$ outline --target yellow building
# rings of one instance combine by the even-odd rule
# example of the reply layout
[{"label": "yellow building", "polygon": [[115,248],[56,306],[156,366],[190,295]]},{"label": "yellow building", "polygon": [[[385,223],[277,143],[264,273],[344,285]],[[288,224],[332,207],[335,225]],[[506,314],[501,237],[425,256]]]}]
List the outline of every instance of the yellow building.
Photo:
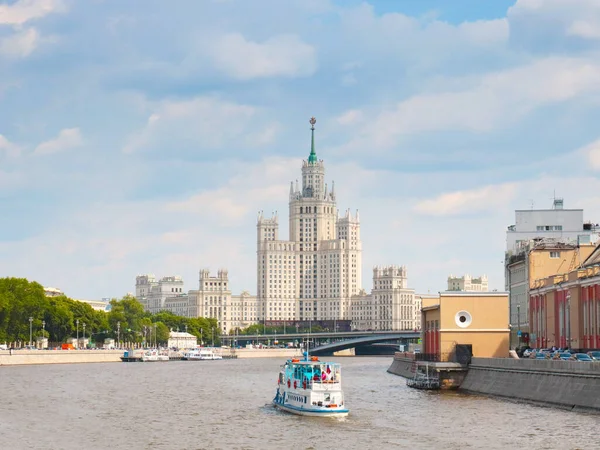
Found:
[{"label": "yellow building", "polygon": [[422,318],[423,329],[422,334],[424,358],[432,361],[468,363],[471,356],[480,357],[508,357],[509,347],[509,300],[508,293],[502,292],[466,292],[462,291],[454,292],[440,292],[438,299],[423,299]]}]

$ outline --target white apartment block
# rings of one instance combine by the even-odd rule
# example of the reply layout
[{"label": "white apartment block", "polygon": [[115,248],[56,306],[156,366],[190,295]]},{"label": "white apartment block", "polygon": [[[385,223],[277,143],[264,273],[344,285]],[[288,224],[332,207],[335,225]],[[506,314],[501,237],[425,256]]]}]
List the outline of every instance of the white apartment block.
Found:
[{"label": "white apartment block", "polygon": [[209,270],[200,270],[199,277],[199,288],[183,294],[183,280],[179,277],[164,277],[157,282],[153,275],[143,275],[136,277],[136,297],[144,306],[146,310],[155,313],[162,310],[166,310],[185,317],[203,317],[216,319],[220,330],[226,334],[231,330],[237,328],[243,328],[262,320],[263,311],[260,307],[256,297],[244,291],[239,295],[232,295],[229,286],[228,271],[224,269],[218,271],[216,276],[211,276]]},{"label": "white apartment block", "polygon": [[508,227],[507,234],[507,252],[512,255],[518,252],[519,244],[528,242],[537,238],[552,238],[559,242],[581,244],[595,243],[598,239],[598,225],[588,222],[584,223],[583,214],[583,209],[564,209],[563,199],[555,198],[552,209],[530,210],[515,210],[515,224]]},{"label": "white apartment block", "polygon": [[455,277],[454,275],[450,275],[447,280],[447,290],[450,291],[488,292],[488,279],[486,275],[483,275],[475,278],[468,274],[463,275],[465,276],[459,277]]},{"label": "white apartment block", "polygon": [[136,297],[142,304],[147,311],[154,313],[167,309],[166,302],[168,298],[183,295],[183,279],[179,276],[166,276],[157,281],[154,275],[150,274],[140,275],[136,277]]},{"label": "white apartment block", "polygon": [[[407,288],[407,271],[405,266],[392,266],[378,267],[373,268],[373,288],[371,294],[367,294],[364,290],[352,298],[352,327],[359,330],[412,330],[419,329],[420,317],[420,305],[415,300],[414,290]],[[414,320],[419,316],[418,323]]]}]

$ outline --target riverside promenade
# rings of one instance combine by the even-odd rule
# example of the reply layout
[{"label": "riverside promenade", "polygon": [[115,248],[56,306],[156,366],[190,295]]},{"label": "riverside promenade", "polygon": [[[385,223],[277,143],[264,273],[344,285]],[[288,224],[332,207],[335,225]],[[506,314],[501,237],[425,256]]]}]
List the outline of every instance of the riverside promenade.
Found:
[{"label": "riverside promenade", "polygon": [[[0,350],[0,366],[25,365],[52,364],[106,363],[107,362],[120,362],[125,350],[13,350],[11,355],[11,350]],[[268,357],[285,359],[300,355],[299,349],[238,349],[222,348],[223,357],[233,355],[238,358],[264,358]]]},{"label": "riverside promenade", "polygon": [[0,353],[0,366],[19,365],[56,364],[96,363],[115,362],[121,362],[120,358],[124,352],[123,350],[12,350],[12,355],[10,350],[2,350]]}]

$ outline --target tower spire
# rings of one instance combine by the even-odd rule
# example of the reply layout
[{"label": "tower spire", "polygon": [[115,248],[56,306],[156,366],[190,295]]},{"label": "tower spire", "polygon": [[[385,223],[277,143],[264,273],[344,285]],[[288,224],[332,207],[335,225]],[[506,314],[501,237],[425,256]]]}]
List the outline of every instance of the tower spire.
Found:
[{"label": "tower spire", "polygon": [[317,162],[317,158],[315,150],[314,136],[314,132],[316,120],[315,117],[311,117],[310,121],[309,122],[311,125],[311,151],[308,160],[309,163],[315,163]]}]

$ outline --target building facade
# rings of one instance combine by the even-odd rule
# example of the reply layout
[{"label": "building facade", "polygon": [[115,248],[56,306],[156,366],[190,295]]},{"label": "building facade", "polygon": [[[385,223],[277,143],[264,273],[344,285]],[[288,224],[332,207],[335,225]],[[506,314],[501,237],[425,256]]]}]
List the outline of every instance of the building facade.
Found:
[{"label": "building facade", "polygon": [[154,313],[164,310],[185,317],[203,317],[216,319],[218,326],[222,333],[227,334],[233,329],[246,327],[263,319],[264,311],[256,297],[244,291],[239,295],[232,295],[229,285],[228,271],[224,269],[219,270],[215,276],[211,276],[209,269],[204,269],[199,272],[199,288],[184,293],[184,283],[182,278],[177,276],[162,277],[158,282],[153,275],[141,275],[136,278],[136,296],[146,310]]},{"label": "building facade", "polygon": [[463,275],[465,276],[459,277],[455,277],[454,275],[450,275],[447,280],[447,290],[450,291],[488,292],[488,279],[486,275],[483,275],[478,278],[475,278],[468,274]]},{"label": "building facade", "polygon": [[360,221],[358,212],[353,216],[348,209],[342,218],[337,208],[334,184],[329,188],[325,180],[325,167],[323,161],[316,158],[314,136],[314,125],[317,121],[311,118],[311,151],[307,160],[303,161],[301,185],[291,182],[289,196],[289,240],[279,240],[279,226],[277,214],[267,219],[259,212],[257,227],[257,295],[259,302],[265,305],[265,320],[340,320],[349,319],[351,315],[351,298],[359,293],[361,285],[361,256]]},{"label": "building facade", "polygon": [[506,289],[510,296],[510,310],[511,344],[512,348],[529,343],[529,307],[530,291],[536,280],[548,277],[555,274],[562,274],[567,273],[580,266],[583,261],[594,251],[595,246],[591,244],[578,245],[571,243],[566,243],[547,238],[545,239],[537,239],[519,243],[516,248],[516,252],[507,255],[505,266]]},{"label": "building facade", "polygon": [[420,324],[415,320],[418,310],[420,316],[420,308],[415,298],[414,290],[407,287],[407,271],[405,266],[393,266],[378,266],[373,269],[373,289],[369,295],[363,290],[351,298],[351,318],[353,328],[359,330],[415,330],[420,329]]},{"label": "building facade", "polygon": [[195,348],[198,344],[197,337],[189,333],[185,332],[171,331],[168,340],[168,344],[167,344],[169,348],[188,349]]},{"label": "building facade", "polygon": [[150,274],[136,276],[136,285],[135,296],[142,304],[146,310],[152,313],[156,313],[162,310],[168,310],[166,303],[167,299],[173,297],[182,296],[184,284],[183,279],[179,276],[165,276],[157,281],[154,275]]},{"label": "building facade", "polygon": [[600,246],[585,261],[580,267],[565,274],[558,274],[541,279],[535,281],[530,293],[530,297],[528,314],[531,325],[529,345],[534,348],[549,348],[553,346],[583,351],[600,349]]},{"label": "building facade", "polygon": [[437,298],[428,297],[423,299],[422,316],[422,351],[427,355],[429,360],[446,362],[451,361],[465,363],[473,356],[478,357],[508,357],[509,347],[509,337],[508,316],[509,310],[508,293],[498,292],[477,292],[454,291],[450,292],[441,292]]}]

